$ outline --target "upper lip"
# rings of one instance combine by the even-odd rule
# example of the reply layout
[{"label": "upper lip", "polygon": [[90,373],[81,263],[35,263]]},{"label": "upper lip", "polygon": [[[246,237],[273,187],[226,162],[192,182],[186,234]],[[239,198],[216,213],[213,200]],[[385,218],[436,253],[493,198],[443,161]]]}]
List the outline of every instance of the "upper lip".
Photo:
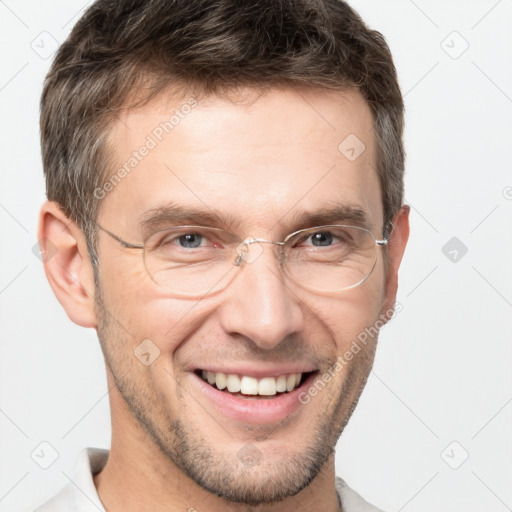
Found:
[{"label": "upper lip", "polygon": [[203,366],[199,365],[193,369],[193,371],[202,370],[216,373],[221,372],[226,374],[230,374],[248,376],[256,378],[275,377],[296,373],[307,373],[317,370],[317,368],[311,365],[298,364],[294,365],[286,365],[260,366],[246,362],[235,365],[231,362],[229,366],[225,366],[206,364]]}]

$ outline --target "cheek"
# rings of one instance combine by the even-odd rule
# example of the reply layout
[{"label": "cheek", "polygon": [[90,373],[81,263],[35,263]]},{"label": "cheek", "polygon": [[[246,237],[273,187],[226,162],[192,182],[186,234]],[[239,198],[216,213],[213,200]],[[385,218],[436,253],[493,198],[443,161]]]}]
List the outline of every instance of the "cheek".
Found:
[{"label": "cheek", "polygon": [[137,296],[140,290],[144,290],[151,286],[152,282],[148,275],[144,265],[141,250],[135,249],[118,249],[116,246],[115,250],[101,249],[98,254],[100,263],[100,279],[102,286],[104,298],[111,304],[116,304],[124,302],[128,305],[133,302],[132,297]]},{"label": "cheek", "polygon": [[367,281],[358,287],[347,291],[338,298],[317,298],[315,308],[311,307],[318,319],[330,332],[335,345],[335,350],[339,354],[345,351],[362,333],[367,332],[375,325],[379,318],[383,301],[383,287],[380,280]]},{"label": "cheek", "polygon": [[155,301],[160,292],[148,276],[143,264],[142,260],[132,255],[132,257],[119,257],[109,260],[105,257],[101,263],[100,274],[101,286],[105,304],[112,321],[121,329],[136,339],[143,335],[148,334],[164,320],[166,316],[163,312],[163,308],[155,308],[155,304],[166,302],[163,300]]},{"label": "cheek", "polygon": [[186,341],[195,330],[200,322],[208,316],[210,310],[209,301],[171,298],[166,295],[165,291],[150,279],[143,268],[134,268],[128,273],[121,274],[113,268],[108,280],[102,281],[103,293],[107,309],[112,319],[119,336],[123,338],[125,343],[134,348],[144,340],[148,339],[157,346],[161,353],[173,354],[180,344]]}]

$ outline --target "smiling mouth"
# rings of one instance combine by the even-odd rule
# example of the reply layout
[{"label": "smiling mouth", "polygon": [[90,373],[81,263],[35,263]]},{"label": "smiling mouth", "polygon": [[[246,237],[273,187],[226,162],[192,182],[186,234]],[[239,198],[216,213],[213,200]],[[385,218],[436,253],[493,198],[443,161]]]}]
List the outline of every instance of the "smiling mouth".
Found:
[{"label": "smiling mouth", "polygon": [[296,389],[312,374],[317,372],[293,373],[267,377],[258,379],[254,377],[236,374],[228,374],[221,372],[215,372],[198,369],[195,372],[201,379],[217,390],[241,397],[266,397],[264,398],[274,397],[289,393]]}]

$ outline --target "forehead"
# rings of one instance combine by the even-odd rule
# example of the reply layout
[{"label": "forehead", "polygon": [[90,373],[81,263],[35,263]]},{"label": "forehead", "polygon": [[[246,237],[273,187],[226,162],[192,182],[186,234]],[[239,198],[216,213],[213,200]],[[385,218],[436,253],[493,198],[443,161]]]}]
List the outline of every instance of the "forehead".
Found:
[{"label": "forehead", "polygon": [[277,222],[284,226],[302,210],[313,211],[333,204],[359,208],[366,213],[374,228],[382,221],[381,193],[375,165],[375,140],[372,115],[368,105],[357,91],[330,92],[320,90],[280,89],[260,93],[248,90],[235,98],[212,96],[196,100],[193,96],[183,96],[179,100],[170,95],[163,95],[142,107],[124,112],[110,133],[108,149],[110,166],[105,179],[112,182],[100,206],[101,219],[110,218],[120,227],[134,233],[134,226],[151,211],[169,203],[186,205],[199,210],[220,212],[240,224],[272,228]]}]

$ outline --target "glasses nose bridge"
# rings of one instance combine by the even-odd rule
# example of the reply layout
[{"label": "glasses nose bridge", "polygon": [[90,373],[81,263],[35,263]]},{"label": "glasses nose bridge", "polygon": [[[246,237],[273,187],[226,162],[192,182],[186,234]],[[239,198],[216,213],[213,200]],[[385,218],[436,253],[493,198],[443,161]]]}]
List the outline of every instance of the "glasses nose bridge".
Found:
[{"label": "glasses nose bridge", "polygon": [[244,239],[237,247],[236,250],[237,256],[234,262],[234,266],[240,266],[243,261],[245,261],[245,255],[249,250],[249,245],[256,243],[269,243],[273,245],[276,245],[281,248],[280,255],[282,260],[283,252],[282,254],[282,249],[285,245],[285,242],[276,241],[260,238],[256,238],[249,236]]}]

